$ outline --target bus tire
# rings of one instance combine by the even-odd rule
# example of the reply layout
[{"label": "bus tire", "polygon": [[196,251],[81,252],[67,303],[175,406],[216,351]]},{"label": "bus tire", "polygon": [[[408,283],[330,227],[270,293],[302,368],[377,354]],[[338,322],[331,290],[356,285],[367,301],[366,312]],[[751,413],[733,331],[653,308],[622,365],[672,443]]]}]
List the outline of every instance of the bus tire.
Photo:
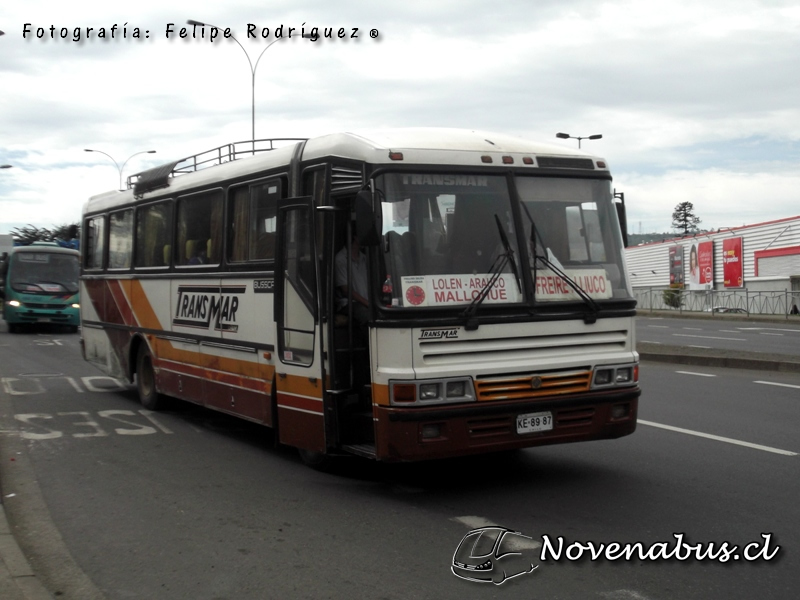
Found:
[{"label": "bus tire", "polygon": [[152,363],[152,356],[146,344],[141,344],[137,358],[137,365],[136,380],[138,393],[141,404],[147,409],[155,411],[164,408],[164,397],[157,390],[154,369]]},{"label": "bus tire", "polygon": [[19,327],[17,324],[13,323],[8,323],[7,326],[8,329],[8,333],[13,334],[15,334],[19,332]]}]

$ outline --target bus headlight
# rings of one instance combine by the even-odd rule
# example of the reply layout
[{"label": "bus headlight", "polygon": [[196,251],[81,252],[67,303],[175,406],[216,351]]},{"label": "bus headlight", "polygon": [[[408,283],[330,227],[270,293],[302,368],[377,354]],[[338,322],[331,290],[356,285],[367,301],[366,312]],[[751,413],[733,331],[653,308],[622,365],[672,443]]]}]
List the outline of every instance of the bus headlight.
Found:
[{"label": "bus headlight", "polygon": [[440,387],[438,383],[427,383],[419,385],[419,397],[420,401],[427,401],[434,400],[438,399],[440,395],[439,391]]},{"label": "bus headlight", "polygon": [[596,388],[609,387],[618,385],[623,386],[634,384],[638,381],[638,364],[627,364],[629,365],[609,366],[600,366],[596,367],[591,388]]},{"label": "bus headlight", "polygon": [[458,381],[451,381],[447,382],[446,387],[446,392],[445,396],[448,398],[460,398],[466,396],[466,380],[460,380]]},{"label": "bus headlight", "polygon": [[467,402],[475,401],[476,397],[473,384],[471,378],[453,378],[455,379],[427,380],[419,382],[413,381],[390,381],[390,404],[394,406],[423,405],[442,403]]},{"label": "bus headlight", "polygon": [[8,305],[12,307],[17,308],[21,306],[21,302],[15,300],[11,300],[7,302],[7,306]]},{"label": "bus headlight", "polygon": [[78,303],[73,303],[72,305],[71,303],[71,308],[75,309],[79,309],[80,308],[80,304]]},{"label": "bus headlight", "polygon": [[633,375],[632,374],[633,370],[632,367],[627,367],[623,368],[617,369],[615,379],[615,383],[631,383]]}]

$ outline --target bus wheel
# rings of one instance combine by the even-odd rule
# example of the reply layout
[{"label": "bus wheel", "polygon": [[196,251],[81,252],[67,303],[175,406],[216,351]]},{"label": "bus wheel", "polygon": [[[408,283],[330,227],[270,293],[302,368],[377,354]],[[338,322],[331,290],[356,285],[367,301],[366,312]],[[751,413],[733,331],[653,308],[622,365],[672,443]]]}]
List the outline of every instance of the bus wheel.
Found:
[{"label": "bus wheel", "polygon": [[10,334],[14,334],[19,332],[19,327],[17,324],[13,323],[8,323],[7,325],[8,331]]},{"label": "bus wheel", "polygon": [[153,367],[151,353],[145,344],[140,347],[137,359],[137,366],[136,379],[139,398],[142,405],[149,410],[158,410],[163,408],[164,402],[163,397],[156,391],[155,375]]}]

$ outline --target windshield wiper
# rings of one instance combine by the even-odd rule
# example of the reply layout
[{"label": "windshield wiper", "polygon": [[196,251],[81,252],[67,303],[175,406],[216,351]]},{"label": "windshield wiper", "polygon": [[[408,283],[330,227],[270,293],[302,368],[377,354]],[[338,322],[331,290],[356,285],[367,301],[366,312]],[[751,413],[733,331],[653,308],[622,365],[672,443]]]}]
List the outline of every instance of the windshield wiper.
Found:
[{"label": "windshield wiper", "polygon": [[[534,259],[533,269],[534,287],[534,299],[536,288],[536,275],[537,263],[540,261],[569,285],[569,286],[588,307],[591,311],[584,314],[584,322],[587,324],[592,324],[596,322],[600,308],[596,301],[564,271],[558,260],[549,248],[545,246],[544,242],[527,207],[523,201],[522,205],[531,224],[531,235],[530,242]],[[537,250],[537,239],[541,242],[541,246],[546,250],[547,256],[540,255]]]},{"label": "windshield wiper", "polygon": [[470,331],[478,330],[479,322],[476,316],[476,312],[500,277],[507,264],[510,264],[517,282],[518,288],[521,294],[519,273],[513,256],[514,252],[510,245],[509,241],[501,224],[499,217],[495,213],[495,218],[503,247],[505,251],[498,255],[490,271],[490,277],[477,296],[472,301],[462,314],[465,319],[465,330]]}]

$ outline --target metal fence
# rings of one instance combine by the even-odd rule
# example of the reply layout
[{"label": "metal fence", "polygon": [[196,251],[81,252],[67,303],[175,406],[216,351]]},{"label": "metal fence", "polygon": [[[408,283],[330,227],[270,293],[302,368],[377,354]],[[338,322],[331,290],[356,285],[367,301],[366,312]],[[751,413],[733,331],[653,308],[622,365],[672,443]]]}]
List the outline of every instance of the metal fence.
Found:
[{"label": "metal fence", "polygon": [[765,315],[797,315],[800,310],[800,291],[751,291],[746,289],[740,290],[689,290],[664,287],[650,287],[648,288],[634,288],[634,295],[637,300],[637,307],[640,311],[655,310],[672,310],[680,312],[734,313]]}]

